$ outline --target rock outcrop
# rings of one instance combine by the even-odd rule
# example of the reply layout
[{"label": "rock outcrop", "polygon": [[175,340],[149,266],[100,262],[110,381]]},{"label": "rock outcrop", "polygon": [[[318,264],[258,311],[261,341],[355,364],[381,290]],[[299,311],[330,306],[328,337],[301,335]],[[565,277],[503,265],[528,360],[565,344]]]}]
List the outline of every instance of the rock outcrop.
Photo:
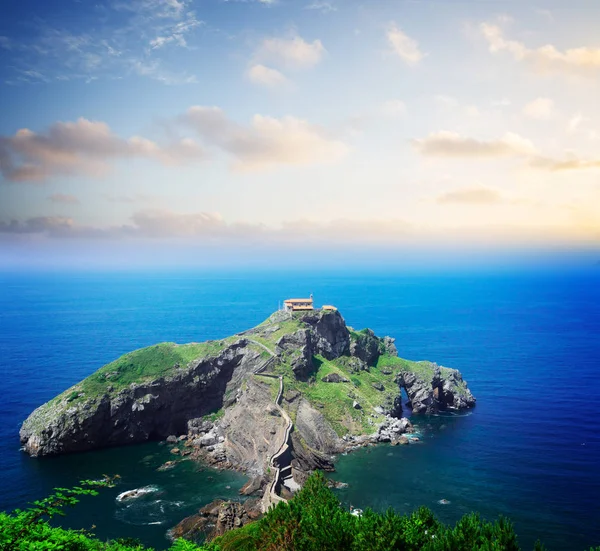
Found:
[{"label": "rock outcrop", "polygon": [[183,538],[200,543],[205,540],[209,541],[223,534],[229,530],[243,526],[259,518],[262,514],[259,498],[238,502],[226,501],[219,499],[201,508],[198,513],[185,518],[167,533],[171,539]]},{"label": "rock outcrop", "polygon": [[449,409],[457,410],[471,408],[477,401],[468,388],[461,375],[457,370],[438,366],[429,362],[419,362],[423,368],[415,372],[403,371],[399,373],[397,380],[399,385],[406,390],[410,406],[414,413],[432,413]]}]

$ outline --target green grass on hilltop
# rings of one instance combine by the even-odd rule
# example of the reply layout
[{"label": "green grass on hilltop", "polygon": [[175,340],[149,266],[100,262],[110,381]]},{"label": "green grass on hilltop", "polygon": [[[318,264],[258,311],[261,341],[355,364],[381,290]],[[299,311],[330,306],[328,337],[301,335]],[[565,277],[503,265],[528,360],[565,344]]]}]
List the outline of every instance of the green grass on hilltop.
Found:
[{"label": "green grass on hilltop", "polygon": [[[383,416],[374,412],[374,408],[383,404],[386,399],[392,401],[398,393],[398,388],[393,375],[385,375],[376,366],[367,371],[354,372],[348,368],[345,356],[330,361],[321,356],[316,356],[312,359],[316,369],[309,381],[298,381],[292,373],[290,368],[284,364],[278,367],[278,371],[284,374],[284,387],[297,390],[315,407],[320,411],[340,436],[347,434],[361,434],[373,432],[377,423],[383,421]],[[332,373],[336,373],[350,381],[345,383],[331,383],[322,381],[322,378]],[[383,385],[384,391],[377,390],[373,385],[374,383]],[[353,409],[355,399],[363,409]]]},{"label": "green grass on hilltop", "polygon": [[118,391],[128,386],[132,383],[139,383],[174,374],[180,368],[186,367],[188,363],[201,357],[209,357],[217,354],[225,348],[224,341],[210,341],[202,343],[193,343],[180,345],[169,342],[158,344],[131,352],[106,365],[61,395],[59,398],[64,398],[66,394],[69,401],[73,401],[75,394],[84,393],[85,398],[94,397],[105,393],[108,387],[112,385],[113,391]]}]

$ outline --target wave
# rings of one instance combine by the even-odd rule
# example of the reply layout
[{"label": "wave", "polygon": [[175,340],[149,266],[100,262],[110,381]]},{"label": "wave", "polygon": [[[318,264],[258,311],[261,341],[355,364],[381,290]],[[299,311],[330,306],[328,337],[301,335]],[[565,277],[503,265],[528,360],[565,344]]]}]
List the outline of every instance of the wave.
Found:
[{"label": "wave", "polygon": [[140,526],[159,525],[173,522],[173,518],[184,504],[182,501],[171,501],[158,499],[152,501],[144,500],[132,502],[119,509],[115,512],[115,518],[123,523]]},{"label": "wave", "polygon": [[143,487],[127,491],[120,493],[116,498],[117,503],[121,503],[142,497],[148,494],[158,492],[159,488],[153,485]]}]

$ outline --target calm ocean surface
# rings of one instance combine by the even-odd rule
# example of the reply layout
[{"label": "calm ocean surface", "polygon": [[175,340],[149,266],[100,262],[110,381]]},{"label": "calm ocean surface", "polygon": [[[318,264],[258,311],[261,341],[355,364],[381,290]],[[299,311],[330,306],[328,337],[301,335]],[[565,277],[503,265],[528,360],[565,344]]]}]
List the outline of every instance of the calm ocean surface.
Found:
[{"label": "calm ocean surface", "polygon": [[[338,496],[347,505],[383,509],[391,506],[405,513],[426,504],[444,521],[452,522],[473,509],[492,519],[503,513],[513,518],[523,549],[530,549],[539,536],[550,550],[582,550],[600,542],[600,405],[600,268],[581,272],[543,272],[461,275],[411,275],[389,272],[292,273],[64,274],[0,274],[0,510],[22,507],[57,486],[71,485],[80,480],[117,472],[123,477],[119,487],[85,499],[62,522],[67,526],[91,528],[102,538],[131,536],[158,547],[166,548],[165,530],[215,497],[234,497],[246,478],[236,473],[219,473],[187,462],[168,472],[155,472],[170,454],[157,443],[56,458],[32,459],[19,451],[18,430],[21,422],[36,407],[124,352],[162,341],[187,342],[221,338],[262,322],[286,296],[314,293],[317,303],[337,304],[349,325],[372,328],[379,335],[395,336],[401,357],[427,359],[461,370],[479,403],[470,415],[419,419],[423,442],[407,447],[380,446],[341,457],[334,478],[350,484]],[[115,503],[117,493],[150,484],[157,490],[128,508]]]}]

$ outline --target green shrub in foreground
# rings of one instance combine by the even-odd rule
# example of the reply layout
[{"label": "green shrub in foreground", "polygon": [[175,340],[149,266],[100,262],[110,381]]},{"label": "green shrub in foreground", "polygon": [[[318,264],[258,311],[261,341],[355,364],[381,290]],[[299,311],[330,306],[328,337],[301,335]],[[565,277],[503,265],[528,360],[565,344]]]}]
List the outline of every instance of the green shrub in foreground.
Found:
[{"label": "green shrub in foreground", "polygon": [[[443,551],[519,551],[516,534],[510,521],[502,517],[495,522],[486,521],[476,513],[465,515],[451,528],[439,522],[428,508],[422,507],[410,515],[399,515],[391,509],[381,514],[367,509],[361,517],[357,517],[342,509],[336,497],[326,486],[323,474],[317,473],[309,478],[304,487],[289,503],[280,503],[259,520],[239,529],[228,532],[211,543],[202,546],[183,540],[177,540],[169,551]],[[133,541],[125,539],[103,542],[85,530],[72,530],[52,527],[47,521],[56,515],[64,515],[63,507],[75,505],[80,495],[95,495],[100,487],[111,486],[112,481],[83,481],[80,486],[70,489],[59,488],[51,496],[33,503],[31,508],[0,514],[0,551],[152,551]],[[544,551],[544,547],[538,542],[533,551]],[[589,551],[600,551],[599,546]]]}]

